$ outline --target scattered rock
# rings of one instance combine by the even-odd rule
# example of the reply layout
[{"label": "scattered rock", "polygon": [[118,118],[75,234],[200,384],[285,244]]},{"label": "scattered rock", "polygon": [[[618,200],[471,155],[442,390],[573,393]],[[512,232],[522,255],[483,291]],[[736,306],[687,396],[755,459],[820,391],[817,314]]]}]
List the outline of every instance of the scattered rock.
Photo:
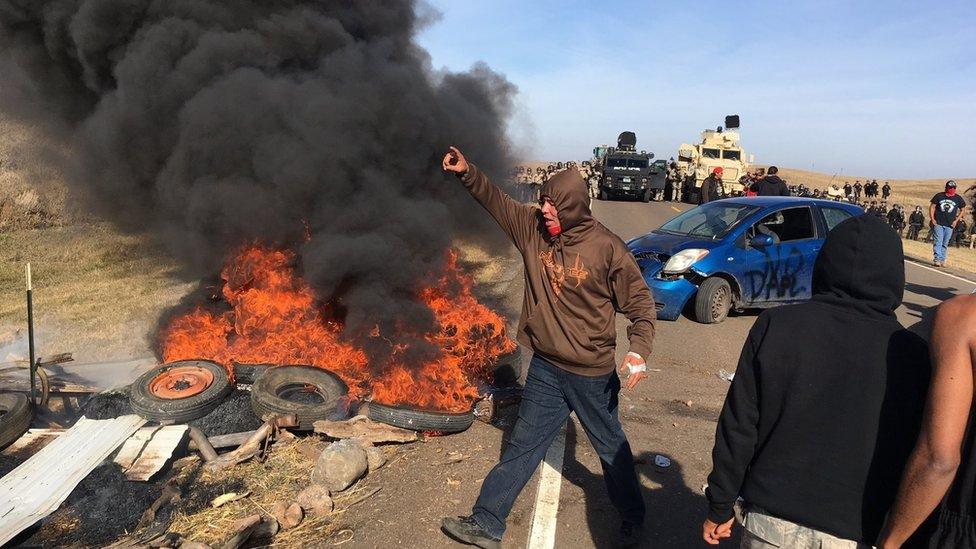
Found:
[{"label": "scattered rock", "polygon": [[302,456],[314,461],[317,460],[327,445],[321,442],[316,442],[314,443],[310,443],[304,444],[298,447],[298,451]]},{"label": "scattered rock", "polygon": [[321,454],[311,476],[311,483],[325,486],[331,493],[344,490],[365,474],[368,468],[368,464],[366,452],[360,443],[354,440],[347,439],[335,442],[328,446]]},{"label": "scattered rock", "polygon": [[387,463],[386,456],[382,449],[374,446],[367,446],[365,450],[368,466],[368,471],[371,473],[377,470]]},{"label": "scattered rock", "polygon": [[296,497],[296,503],[306,511],[314,514],[323,515],[331,513],[334,508],[334,503],[330,495],[330,491],[323,486],[313,484],[300,492]]},{"label": "scattered rock", "polygon": [[693,401],[691,400],[687,400],[683,402],[685,406],[690,408],[693,404]]},{"label": "scattered rock", "polygon": [[278,533],[281,527],[276,519],[272,517],[264,517],[252,533],[250,539],[255,540],[270,540]]},{"label": "scattered rock", "polygon": [[272,509],[272,514],[284,530],[293,528],[299,525],[304,517],[302,507],[297,503],[287,503],[279,500]]}]

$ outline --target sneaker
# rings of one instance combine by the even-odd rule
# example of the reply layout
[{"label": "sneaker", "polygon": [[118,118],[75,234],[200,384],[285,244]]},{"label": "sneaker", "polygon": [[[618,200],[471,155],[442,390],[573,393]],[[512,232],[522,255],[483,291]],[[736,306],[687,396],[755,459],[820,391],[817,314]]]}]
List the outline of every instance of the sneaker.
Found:
[{"label": "sneaker", "polygon": [[501,545],[501,541],[494,538],[489,534],[469,516],[460,516],[458,517],[450,517],[442,519],[442,531],[447,535],[455,540],[469,545],[473,545],[485,549],[500,549]]},{"label": "sneaker", "polygon": [[637,547],[642,538],[643,530],[642,525],[633,523],[628,521],[623,521],[621,525],[615,547],[622,548],[620,549]]}]

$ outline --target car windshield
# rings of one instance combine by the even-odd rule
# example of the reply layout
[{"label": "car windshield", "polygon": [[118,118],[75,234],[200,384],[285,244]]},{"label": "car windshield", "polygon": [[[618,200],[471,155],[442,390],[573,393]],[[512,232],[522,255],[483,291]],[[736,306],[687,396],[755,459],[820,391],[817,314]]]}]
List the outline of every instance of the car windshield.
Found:
[{"label": "car windshield", "polygon": [[656,231],[671,234],[717,239],[723,237],[743,220],[759,208],[753,205],[716,202],[711,202],[687,211],[668,221]]},{"label": "car windshield", "polygon": [[702,148],[702,155],[704,158],[719,159],[721,154],[720,149],[714,148]]},{"label": "car windshield", "polygon": [[722,152],[722,156],[724,159],[738,161],[741,157],[741,151],[735,150],[725,150]]}]

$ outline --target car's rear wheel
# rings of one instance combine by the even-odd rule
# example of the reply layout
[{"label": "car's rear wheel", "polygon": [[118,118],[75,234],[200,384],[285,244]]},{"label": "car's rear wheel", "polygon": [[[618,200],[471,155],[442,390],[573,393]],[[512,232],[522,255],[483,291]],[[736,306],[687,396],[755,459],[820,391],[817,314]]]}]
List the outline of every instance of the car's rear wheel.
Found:
[{"label": "car's rear wheel", "polygon": [[604,201],[608,200],[608,196],[606,191],[601,189],[599,193],[599,198]]},{"label": "car's rear wheel", "polygon": [[728,281],[718,277],[709,277],[700,285],[695,302],[695,315],[698,322],[709,324],[721,322],[727,317],[732,305],[732,291]]},{"label": "car's rear wheel", "polygon": [[641,198],[642,202],[646,203],[650,202],[651,198],[651,195],[653,191],[651,189],[647,189],[641,196]]}]

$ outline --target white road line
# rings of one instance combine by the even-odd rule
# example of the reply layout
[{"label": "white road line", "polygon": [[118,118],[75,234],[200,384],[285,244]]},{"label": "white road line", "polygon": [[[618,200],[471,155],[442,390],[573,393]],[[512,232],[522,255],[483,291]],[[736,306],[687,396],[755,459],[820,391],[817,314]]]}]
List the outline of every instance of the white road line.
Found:
[{"label": "white road line", "polygon": [[540,466],[541,471],[531,528],[527,544],[527,549],[552,549],[555,545],[556,527],[558,523],[557,516],[562,478],[562,471],[566,442],[566,426],[563,426],[548,450],[543,462]]},{"label": "white road line", "polygon": [[976,282],[930,267],[926,266],[915,261],[905,259],[905,263],[911,265],[936,273],[961,281],[971,285],[976,285]]}]

